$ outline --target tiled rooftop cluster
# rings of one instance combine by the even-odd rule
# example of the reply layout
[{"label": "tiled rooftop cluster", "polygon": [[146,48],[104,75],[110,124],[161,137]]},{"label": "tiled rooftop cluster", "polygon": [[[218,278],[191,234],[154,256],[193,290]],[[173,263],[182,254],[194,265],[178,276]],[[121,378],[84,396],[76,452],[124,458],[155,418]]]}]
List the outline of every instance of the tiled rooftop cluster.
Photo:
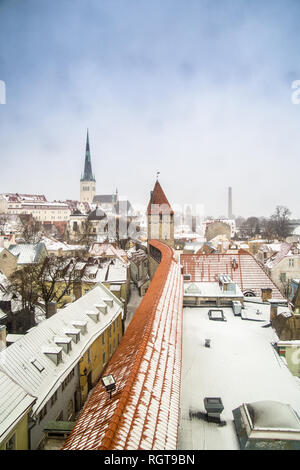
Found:
[{"label": "tiled rooftop cluster", "polygon": [[257,297],[261,297],[261,288],[272,288],[272,297],[275,299],[282,299],[284,298],[276,286],[268,275],[257,262],[253,256],[245,251],[240,250],[238,254],[182,254],[180,260],[183,267],[183,275],[190,274],[192,282],[215,282],[218,275],[222,273],[230,275],[231,279],[238,284],[242,292],[249,291],[253,291]]},{"label": "tiled rooftop cluster", "polygon": [[64,449],[94,449],[101,450],[116,449],[123,450],[138,449],[151,450],[176,449],[179,417],[181,366],[183,283],[180,267],[175,261],[173,250],[164,244],[157,241],[149,242],[162,253],[162,260],[149,287],[123,337],[119,346],[108,365],[104,375],[112,374],[116,382],[116,390],[110,399],[100,380],[82,412],[71,434],[65,444]]}]

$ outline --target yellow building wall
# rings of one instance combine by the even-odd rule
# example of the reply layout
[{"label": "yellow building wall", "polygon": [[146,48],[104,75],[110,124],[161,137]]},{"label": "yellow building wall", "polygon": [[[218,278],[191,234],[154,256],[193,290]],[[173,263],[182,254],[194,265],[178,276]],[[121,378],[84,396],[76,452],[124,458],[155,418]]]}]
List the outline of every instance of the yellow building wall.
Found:
[{"label": "yellow building wall", "polygon": [[88,351],[82,356],[80,363],[80,384],[82,401],[85,401],[89,392],[88,387],[88,376],[91,372],[91,381],[93,386],[95,385],[103,371],[113,354],[122,338],[122,315],[121,313],[108,328],[93,342]]},{"label": "yellow building wall", "polygon": [[[16,436],[16,450],[28,450],[28,414],[26,414],[19,422],[16,426],[6,438],[1,442],[0,443],[0,451],[2,450],[6,450],[6,444],[10,439],[13,435],[15,432]],[[29,414],[29,409],[28,412]]]}]

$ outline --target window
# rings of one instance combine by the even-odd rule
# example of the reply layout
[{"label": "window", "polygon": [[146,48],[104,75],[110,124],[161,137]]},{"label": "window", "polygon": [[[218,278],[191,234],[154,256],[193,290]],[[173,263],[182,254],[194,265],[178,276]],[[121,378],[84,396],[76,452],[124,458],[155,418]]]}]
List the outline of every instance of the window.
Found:
[{"label": "window", "polygon": [[106,354],[107,353],[103,352],[103,364],[107,363],[106,362]]},{"label": "window", "polygon": [[292,258],[290,259],[289,260],[289,267],[294,267],[294,259]]},{"label": "window", "polygon": [[8,450],[16,450],[16,434],[14,433],[6,443],[5,445],[5,449]]},{"label": "window", "polygon": [[90,363],[90,359],[91,361],[90,356],[90,347],[87,351],[87,359],[88,363]]},{"label": "window", "polygon": [[286,273],[280,273],[280,280],[281,282],[285,282],[286,280]]}]

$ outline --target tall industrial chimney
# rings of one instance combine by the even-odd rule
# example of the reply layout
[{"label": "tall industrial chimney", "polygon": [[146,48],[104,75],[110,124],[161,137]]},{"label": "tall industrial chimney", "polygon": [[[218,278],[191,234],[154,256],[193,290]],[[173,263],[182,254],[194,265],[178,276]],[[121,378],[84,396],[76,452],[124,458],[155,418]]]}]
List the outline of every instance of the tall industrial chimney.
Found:
[{"label": "tall industrial chimney", "polygon": [[232,219],[232,189],[230,186],[228,189],[228,219]]}]

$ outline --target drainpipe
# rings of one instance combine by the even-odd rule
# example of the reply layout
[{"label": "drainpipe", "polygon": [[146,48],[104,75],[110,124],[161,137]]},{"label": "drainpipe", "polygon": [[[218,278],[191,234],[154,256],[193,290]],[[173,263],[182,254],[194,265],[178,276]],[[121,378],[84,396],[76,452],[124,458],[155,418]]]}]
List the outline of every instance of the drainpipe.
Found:
[{"label": "drainpipe", "polygon": [[32,422],[28,425],[28,446],[29,450],[32,450],[31,445],[31,431],[36,424],[38,419],[36,418],[38,417],[31,417]]}]

